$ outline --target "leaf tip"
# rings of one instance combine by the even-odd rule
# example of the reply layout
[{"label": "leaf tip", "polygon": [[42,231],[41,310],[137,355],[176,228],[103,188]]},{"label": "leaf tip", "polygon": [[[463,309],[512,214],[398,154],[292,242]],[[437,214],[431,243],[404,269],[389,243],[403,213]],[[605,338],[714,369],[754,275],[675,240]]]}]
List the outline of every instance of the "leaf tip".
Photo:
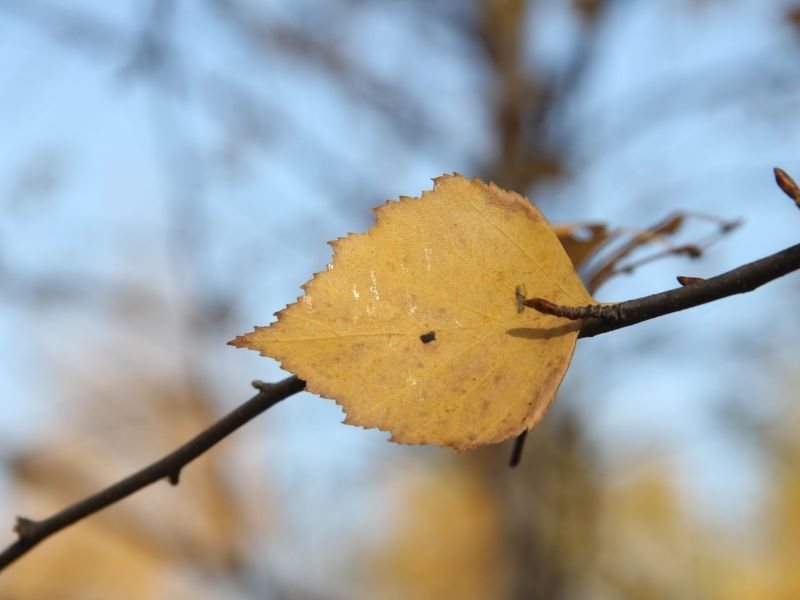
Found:
[{"label": "leaf tip", "polygon": [[247,333],[236,336],[235,338],[227,342],[226,344],[237,348],[243,348],[247,349],[258,350],[253,337],[257,336],[260,330],[268,329],[269,327],[254,326],[253,330]]},{"label": "leaf tip", "polygon": [[244,334],[235,337],[235,338],[226,342],[227,345],[232,346],[238,348],[247,348],[247,339],[250,334]]}]

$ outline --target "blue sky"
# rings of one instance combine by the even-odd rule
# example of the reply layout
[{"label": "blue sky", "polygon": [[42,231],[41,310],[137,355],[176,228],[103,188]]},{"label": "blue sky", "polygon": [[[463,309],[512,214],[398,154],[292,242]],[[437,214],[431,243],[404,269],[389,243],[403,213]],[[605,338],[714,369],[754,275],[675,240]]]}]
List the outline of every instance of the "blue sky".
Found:
[{"label": "blue sky", "polygon": [[[200,351],[220,371],[213,379],[225,407],[249,396],[248,381],[284,376],[272,362],[225,346],[227,340],[271,319],[330,258],[326,241],[370,226],[372,207],[400,195],[418,195],[436,175],[457,170],[471,176],[492,142],[483,97],[491,91],[460,44],[401,8],[384,4],[382,10],[364,10],[343,37],[343,48],[382,79],[397,81],[432,115],[437,127],[417,142],[404,140],[322,77],[311,77],[308,68],[285,62],[256,67],[227,45],[203,11],[188,9],[176,38],[185,70],[184,88],[158,93],[155,83],[124,74],[125,54],[115,50],[82,52],[49,38],[44,27],[0,9],[0,120],[4,137],[0,149],[0,258],[20,272],[137,283],[179,306],[181,280],[237,294],[244,306],[235,323]],[[574,154],[575,177],[567,184],[530,191],[532,198],[554,221],[596,220],[633,228],[647,226],[676,210],[693,210],[745,221],[744,226],[718,243],[699,262],[670,258],[610,282],[597,297],[602,301],[627,299],[673,287],[675,274],[709,276],[796,243],[799,215],[772,184],[772,165],[800,175],[798,96],[784,59],[798,42],[758,0],[730,2],[635,4],[603,45],[584,98],[571,108],[571,124],[587,132]],[[578,406],[590,424],[590,438],[606,459],[608,477],[624,479],[636,455],[649,450],[679,472],[691,506],[726,519],[748,514],[758,496],[758,462],[717,422],[716,413],[737,404],[779,420],[778,388],[769,369],[789,356],[798,323],[784,316],[799,287],[792,275],[762,290],[580,343],[560,401]],[[12,302],[0,304],[0,412],[8,443],[29,444],[69,413],[70,399],[59,397],[58,370],[85,359],[124,365],[131,340],[115,331],[114,320],[79,309],[30,309]],[[332,403],[304,395],[271,411],[258,425],[266,455],[283,457],[271,469],[288,493],[303,484],[302,514],[312,528],[332,521],[322,508],[343,477],[364,486],[381,460],[413,461],[444,450],[414,450],[385,444],[383,434],[340,425],[341,413]],[[184,272],[169,259],[170,207],[188,190],[214,240],[202,249],[200,272]],[[248,121],[263,126],[236,148],[215,119],[213,105],[237,100],[220,75],[265,99],[264,114]],[[172,351],[182,334],[163,313],[150,336],[163,368],[181,368]],[[570,24],[555,16],[533,47],[556,62]],[[132,38],[137,4],[119,2],[101,8]],[[51,168],[53,189],[25,194],[22,173]],[[276,18],[298,18],[290,3],[267,3]],[[344,511],[380,510],[370,496]],[[544,12],[558,12],[558,2],[544,2]],[[100,10],[96,3],[74,2],[73,6]],[[308,139],[323,150],[309,157]]]}]

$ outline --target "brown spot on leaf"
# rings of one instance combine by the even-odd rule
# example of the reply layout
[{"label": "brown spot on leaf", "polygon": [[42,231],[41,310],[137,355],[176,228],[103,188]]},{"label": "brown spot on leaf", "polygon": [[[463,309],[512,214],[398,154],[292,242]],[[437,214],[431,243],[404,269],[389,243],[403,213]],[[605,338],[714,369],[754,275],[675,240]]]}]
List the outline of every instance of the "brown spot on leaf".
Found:
[{"label": "brown spot on leaf", "polygon": [[420,340],[425,344],[435,341],[436,337],[436,335],[434,331],[430,331],[420,336]]}]

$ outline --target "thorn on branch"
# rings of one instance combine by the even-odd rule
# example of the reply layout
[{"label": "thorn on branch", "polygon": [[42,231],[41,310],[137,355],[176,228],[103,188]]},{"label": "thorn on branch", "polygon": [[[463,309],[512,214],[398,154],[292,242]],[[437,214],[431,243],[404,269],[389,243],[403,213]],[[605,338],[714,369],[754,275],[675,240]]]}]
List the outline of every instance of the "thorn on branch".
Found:
[{"label": "thorn on branch", "polygon": [[30,539],[34,535],[37,524],[37,522],[26,517],[18,516],[13,529],[20,539],[23,540]]},{"label": "thorn on branch", "polygon": [[181,472],[180,467],[174,471],[168,474],[168,480],[171,485],[176,486],[179,484]]},{"label": "thorn on branch", "polygon": [[704,281],[704,278],[680,275],[676,277],[679,284],[685,287],[685,286],[695,284]]},{"label": "thorn on branch", "polygon": [[777,167],[774,170],[775,179],[777,184],[784,193],[795,202],[799,209],[800,207],[800,188],[791,176],[790,176],[783,170]]},{"label": "thorn on branch", "polygon": [[259,380],[254,380],[251,382],[251,386],[260,392],[264,393],[268,393],[273,388],[273,384]]}]

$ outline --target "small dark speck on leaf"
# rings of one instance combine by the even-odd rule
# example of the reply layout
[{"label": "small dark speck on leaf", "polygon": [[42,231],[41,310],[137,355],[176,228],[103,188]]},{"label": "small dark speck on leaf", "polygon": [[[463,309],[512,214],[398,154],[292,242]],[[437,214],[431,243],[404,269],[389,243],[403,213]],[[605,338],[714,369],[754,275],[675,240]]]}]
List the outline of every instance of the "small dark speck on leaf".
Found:
[{"label": "small dark speck on leaf", "polygon": [[436,335],[434,331],[430,331],[420,336],[420,340],[425,344],[429,343],[435,340],[436,339]]}]

